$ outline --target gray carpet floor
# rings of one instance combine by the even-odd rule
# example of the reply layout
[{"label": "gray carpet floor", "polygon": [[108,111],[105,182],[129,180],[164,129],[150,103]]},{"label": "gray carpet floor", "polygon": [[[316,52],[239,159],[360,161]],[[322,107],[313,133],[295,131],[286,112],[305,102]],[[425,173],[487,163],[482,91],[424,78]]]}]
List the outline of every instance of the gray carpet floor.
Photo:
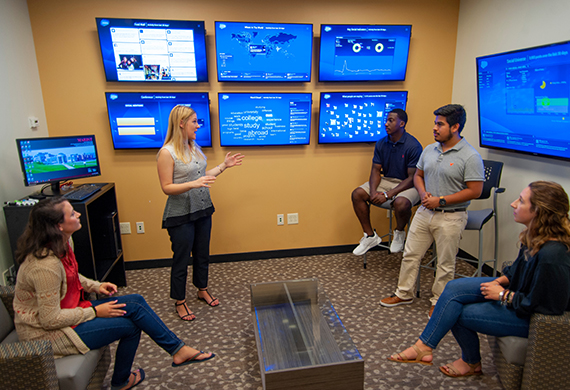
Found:
[{"label": "gray carpet floor", "polygon": [[[171,368],[171,357],[161,349],[147,336],[143,334],[133,368],[143,367],[148,377],[136,389],[262,390],[261,377],[253,325],[250,301],[250,284],[294,279],[317,278],[365,361],[365,389],[502,389],[493,362],[486,336],[480,336],[484,375],[464,378],[450,378],[440,373],[437,367],[460,358],[460,349],[451,334],[447,335],[434,352],[434,366],[388,362],[385,357],[402,350],[414,343],[426,324],[434,272],[424,269],[421,273],[421,297],[412,304],[390,308],[381,307],[378,303],[383,298],[392,294],[395,289],[402,254],[390,254],[385,251],[369,252],[367,270],[362,267],[362,258],[351,253],[210,264],[210,290],[221,302],[219,307],[212,308],[196,298],[196,289],[188,284],[187,302],[198,318],[191,322],[181,321],[176,314],[173,301],[169,297],[169,268],[161,268],[127,271],[128,287],[121,289],[120,294],[140,293],[171,330],[189,345],[201,350],[215,352],[217,356],[209,362],[176,368]],[[466,273],[471,269],[459,260],[457,272]],[[111,365],[103,388],[110,388]]]}]

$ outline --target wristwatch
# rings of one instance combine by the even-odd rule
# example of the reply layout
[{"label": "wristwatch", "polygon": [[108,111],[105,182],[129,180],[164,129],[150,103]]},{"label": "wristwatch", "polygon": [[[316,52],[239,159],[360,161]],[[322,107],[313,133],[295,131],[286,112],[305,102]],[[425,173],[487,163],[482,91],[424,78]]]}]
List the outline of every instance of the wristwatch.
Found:
[{"label": "wristwatch", "polygon": [[440,206],[446,206],[446,201],[444,197],[442,196],[440,196],[439,203]]}]

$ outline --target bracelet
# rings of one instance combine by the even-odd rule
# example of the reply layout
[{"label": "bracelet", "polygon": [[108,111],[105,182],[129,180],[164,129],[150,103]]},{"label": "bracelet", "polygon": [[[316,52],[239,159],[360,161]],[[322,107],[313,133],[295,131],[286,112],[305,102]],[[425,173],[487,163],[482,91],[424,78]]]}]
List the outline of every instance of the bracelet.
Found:
[{"label": "bracelet", "polygon": [[224,170],[222,170],[219,164],[217,167],[220,171],[220,174],[223,173]]},{"label": "bracelet", "polygon": [[96,317],[97,317],[98,314],[95,306],[91,306],[94,312]]},{"label": "bracelet", "polygon": [[383,196],[384,195],[386,200],[387,200],[391,199],[389,198],[387,192],[383,192]]},{"label": "bracelet", "polygon": [[514,299],[515,292],[511,291],[510,291],[508,296],[506,300],[507,304],[508,305],[512,305],[513,297]]}]

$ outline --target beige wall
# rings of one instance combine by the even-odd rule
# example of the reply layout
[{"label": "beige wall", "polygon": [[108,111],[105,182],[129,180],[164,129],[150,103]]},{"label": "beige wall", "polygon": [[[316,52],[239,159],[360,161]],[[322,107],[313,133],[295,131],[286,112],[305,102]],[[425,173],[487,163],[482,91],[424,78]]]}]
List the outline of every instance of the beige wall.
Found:
[{"label": "beige wall", "polygon": [[[22,198],[30,193],[30,189],[25,187],[19,162],[15,139],[20,138],[48,136],[48,133],[38,70],[30,21],[26,2],[19,0],[0,0],[0,55],[5,65],[0,87],[0,204]],[[4,216],[0,220],[0,275],[7,269],[14,264]],[[27,121],[29,116],[37,117],[40,123],[37,129],[31,130]],[[4,283],[0,276],[0,284]]]},{"label": "beige wall", "polygon": [[[350,195],[353,188],[367,180],[372,159],[373,145],[319,146],[315,140],[320,91],[343,91],[408,90],[409,129],[424,146],[434,141],[431,132],[434,108],[450,102],[451,97],[459,7],[459,0],[352,1],[234,1],[222,0],[198,2],[193,1],[99,0],[28,0],[28,4],[50,136],[73,134],[96,134],[103,175],[98,181],[115,182],[117,187],[120,221],[130,223],[134,232],[134,222],[145,221],[146,234],[123,235],[126,260],[168,259],[171,255],[167,233],[159,227],[166,197],[160,191],[155,164],[155,151],[115,151],[112,146],[104,94],[108,91],[210,91],[214,147],[205,151],[211,165],[219,164],[229,149],[218,146],[217,93],[221,91],[254,91],[313,92],[312,142],[309,146],[244,148],[238,151],[246,155],[244,166],[230,170],[221,175],[211,190],[216,209],[211,250],[213,254],[219,254],[341,245],[357,243],[362,234],[352,210]],[[96,17],[206,20],[210,83],[175,85],[154,85],[110,83],[105,81],[95,24]],[[305,84],[220,84],[216,80],[213,30],[215,20],[314,23],[313,81]],[[318,37],[321,23],[412,24],[412,40],[406,81],[377,83],[318,83],[317,78],[317,59]],[[276,226],[276,214],[299,213],[299,225]],[[377,230],[384,231],[388,227],[385,213],[374,211]]]},{"label": "beige wall", "polygon": [[[532,0],[461,0],[453,92],[453,100],[464,103],[471,115],[462,134],[477,147],[478,138],[476,66],[475,57],[568,40],[569,36],[568,20],[570,19],[570,8],[567,0],[547,0],[540,2]],[[514,222],[510,204],[529,183],[536,180],[551,180],[559,183],[570,193],[570,162],[482,148],[478,148],[483,158],[504,162],[501,186],[506,188],[506,192],[499,196],[499,263],[514,261],[518,252],[517,241],[523,226]],[[466,232],[461,247],[473,254],[477,253],[477,238],[475,233]],[[493,228],[489,227],[485,229],[485,258],[492,259]]]}]

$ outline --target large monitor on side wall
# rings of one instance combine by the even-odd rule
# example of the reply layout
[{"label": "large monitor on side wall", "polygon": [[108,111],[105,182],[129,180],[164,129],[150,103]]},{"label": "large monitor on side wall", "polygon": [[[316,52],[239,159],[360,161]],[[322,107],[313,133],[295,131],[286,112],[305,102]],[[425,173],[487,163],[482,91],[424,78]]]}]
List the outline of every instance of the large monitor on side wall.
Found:
[{"label": "large monitor on side wall", "polygon": [[162,147],[167,133],[170,112],[176,105],[185,105],[195,110],[200,127],[196,134],[196,142],[202,147],[212,147],[210,115],[210,102],[208,92],[180,93],[134,92],[107,92],[106,97],[108,113],[114,149],[134,149],[157,148]]},{"label": "large monitor on side wall", "polygon": [[269,23],[241,22],[226,22],[216,21],[215,28],[216,54],[218,81],[253,82],[309,82],[311,78],[313,31],[313,24]]},{"label": "large monitor on side wall", "polygon": [[107,81],[134,82],[208,82],[205,30],[204,21],[160,20],[130,19],[96,18],[99,39],[105,74]]},{"label": "large monitor on side wall", "polygon": [[570,159],[570,41],[479,57],[476,59],[478,83],[478,97],[480,146],[490,148],[554,158]]},{"label": "large monitor on side wall", "polygon": [[220,137],[221,146],[251,146],[284,145],[306,145],[310,143],[310,136],[312,97],[311,93],[219,93],[218,98]]},{"label": "large monitor on side wall", "polygon": [[388,113],[395,108],[406,109],[408,91],[386,91],[384,92],[321,92],[320,101],[319,124],[319,131],[318,142],[322,144],[375,142],[387,135],[385,128],[385,123]]},{"label": "large monitor on side wall", "polygon": [[411,25],[346,25],[325,24],[321,26],[319,66],[319,81],[372,81],[405,80],[411,36]]},{"label": "large monitor on side wall", "polygon": [[60,184],[65,181],[83,178],[93,177],[101,175],[96,144],[94,135],[79,135],[56,137],[16,139],[18,152],[25,185],[30,186],[47,183],[51,184],[51,194],[60,194]]}]

